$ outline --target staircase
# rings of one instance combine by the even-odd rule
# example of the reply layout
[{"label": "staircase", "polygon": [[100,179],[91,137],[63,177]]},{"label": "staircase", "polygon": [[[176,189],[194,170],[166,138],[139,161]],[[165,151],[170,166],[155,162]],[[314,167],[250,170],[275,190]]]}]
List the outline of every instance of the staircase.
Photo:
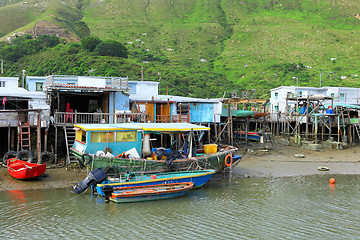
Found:
[{"label": "staircase", "polygon": [[73,145],[75,141],[76,137],[74,128],[72,127],[74,126],[63,126],[65,139],[66,144],[67,158],[66,163],[69,164],[73,163],[78,162],[74,155],[71,153],[70,149]]},{"label": "staircase", "polygon": [[31,126],[23,124],[25,125],[20,125],[19,129],[20,131],[20,145],[21,143],[20,149],[23,150],[27,150],[31,151],[31,147],[30,132],[30,127]]}]

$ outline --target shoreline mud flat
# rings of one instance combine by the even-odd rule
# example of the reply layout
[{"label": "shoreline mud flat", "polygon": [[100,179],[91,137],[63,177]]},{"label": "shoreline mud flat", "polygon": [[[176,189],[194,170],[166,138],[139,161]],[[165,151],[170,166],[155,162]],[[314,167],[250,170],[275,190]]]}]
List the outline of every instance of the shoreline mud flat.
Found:
[{"label": "shoreline mud flat", "polygon": [[[325,148],[320,151],[314,151],[294,146],[286,146],[279,143],[275,143],[272,149],[268,151],[260,150],[250,150],[244,154],[241,160],[232,171],[232,177],[287,177],[311,175],[322,174],[360,174],[360,146],[350,146],[346,149],[338,150]],[[329,171],[320,171],[318,167],[324,167]]]},{"label": "shoreline mud flat", "polygon": [[[360,146],[352,147],[343,150],[325,149],[321,151],[314,151],[294,146],[287,146],[277,143],[275,143],[272,149],[268,151],[260,150],[248,150],[246,153],[239,151],[236,155],[242,155],[242,158],[231,170],[232,177],[288,177],[321,174],[327,174],[331,175],[342,174],[360,174]],[[29,180],[23,181],[12,178],[9,174],[6,168],[0,167],[0,191],[23,190],[49,189],[64,188],[71,188],[74,184],[84,180],[88,173],[87,169],[81,169],[77,167],[73,167],[51,168],[46,170],[46,176],[35,180]],[[329,171],[319,171],[318,167],[326,167]]]},{"label": "shoreline mud flat", "polygon": [[0,167],[0,191],[25,190],[51,189],[62,188],[71,188],[74,184],[84,180],[88,173],[86,169],[72,168],[68,168],[64,167],[60,168],[51,168],[46,170],[45,174],[37,179],[33,180],[20,180],[12,178],[8,172],[7,168]]}]

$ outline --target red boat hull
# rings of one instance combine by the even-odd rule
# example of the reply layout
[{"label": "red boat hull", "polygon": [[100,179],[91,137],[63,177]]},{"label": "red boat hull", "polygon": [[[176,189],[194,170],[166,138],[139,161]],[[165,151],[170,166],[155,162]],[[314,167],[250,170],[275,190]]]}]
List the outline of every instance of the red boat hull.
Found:
[{"label": "red boat hull", "polygon": [[46,170],[46,164],[40,164],[30,163],[14,158],[12,158],[8,160],[7,165],[8,171],[11,176],[18,179],[28,179],[37,177],[42,175]]}]

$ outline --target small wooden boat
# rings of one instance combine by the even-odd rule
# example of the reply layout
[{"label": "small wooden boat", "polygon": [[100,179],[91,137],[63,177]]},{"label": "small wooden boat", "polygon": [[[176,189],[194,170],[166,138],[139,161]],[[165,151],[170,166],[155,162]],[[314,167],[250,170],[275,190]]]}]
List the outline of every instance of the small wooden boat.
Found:
[{"label": "small wooden boat", "polygon": [[[114,188],[125,187],[144,186],[174,183],[194,182],[194,189],[202,186],[209,181],[211,177],[215,174],[216,170],[197,170],[199,171],[194,171],[172,172],[164,173],[142,174],[138,174],[130,173],[127,177],[119,179],[120,178],[107,178],[102,184],[97,184],[95,188],[97,193],[105,197],[105,194],[102,188]],[[79,186],[74,187],[75,192]]]},{"label": "small wooden boat", "polygon": [[155,200],[159,200],[173,198],[185,195],[188,191],[194,187],[194,183],[190,182],[183,183],[175,183],[163,184],[144,186],[122,187],[114,188],[110,196],[110,200],[119,203],[134,202]]},{"label": "small wooden boat", "polygon": [[15,158],[12,158],[8,160],[7,165],[8,171],[12,177],[19,179],[28,179],[37,177],[42,175],[46,170],[46,163],[42,164],[38,164],[26,162]]}]

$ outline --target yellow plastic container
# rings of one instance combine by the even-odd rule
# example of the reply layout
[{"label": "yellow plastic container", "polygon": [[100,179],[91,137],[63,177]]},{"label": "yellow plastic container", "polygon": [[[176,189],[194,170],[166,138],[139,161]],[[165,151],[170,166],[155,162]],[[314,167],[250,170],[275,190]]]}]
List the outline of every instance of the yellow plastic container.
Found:
[{"label": "yellow plastic container", "polygon": [[205,154],[216,153],[217,151],[217,144],[206,144],[208,145],[204,145],[204,152]]}]

